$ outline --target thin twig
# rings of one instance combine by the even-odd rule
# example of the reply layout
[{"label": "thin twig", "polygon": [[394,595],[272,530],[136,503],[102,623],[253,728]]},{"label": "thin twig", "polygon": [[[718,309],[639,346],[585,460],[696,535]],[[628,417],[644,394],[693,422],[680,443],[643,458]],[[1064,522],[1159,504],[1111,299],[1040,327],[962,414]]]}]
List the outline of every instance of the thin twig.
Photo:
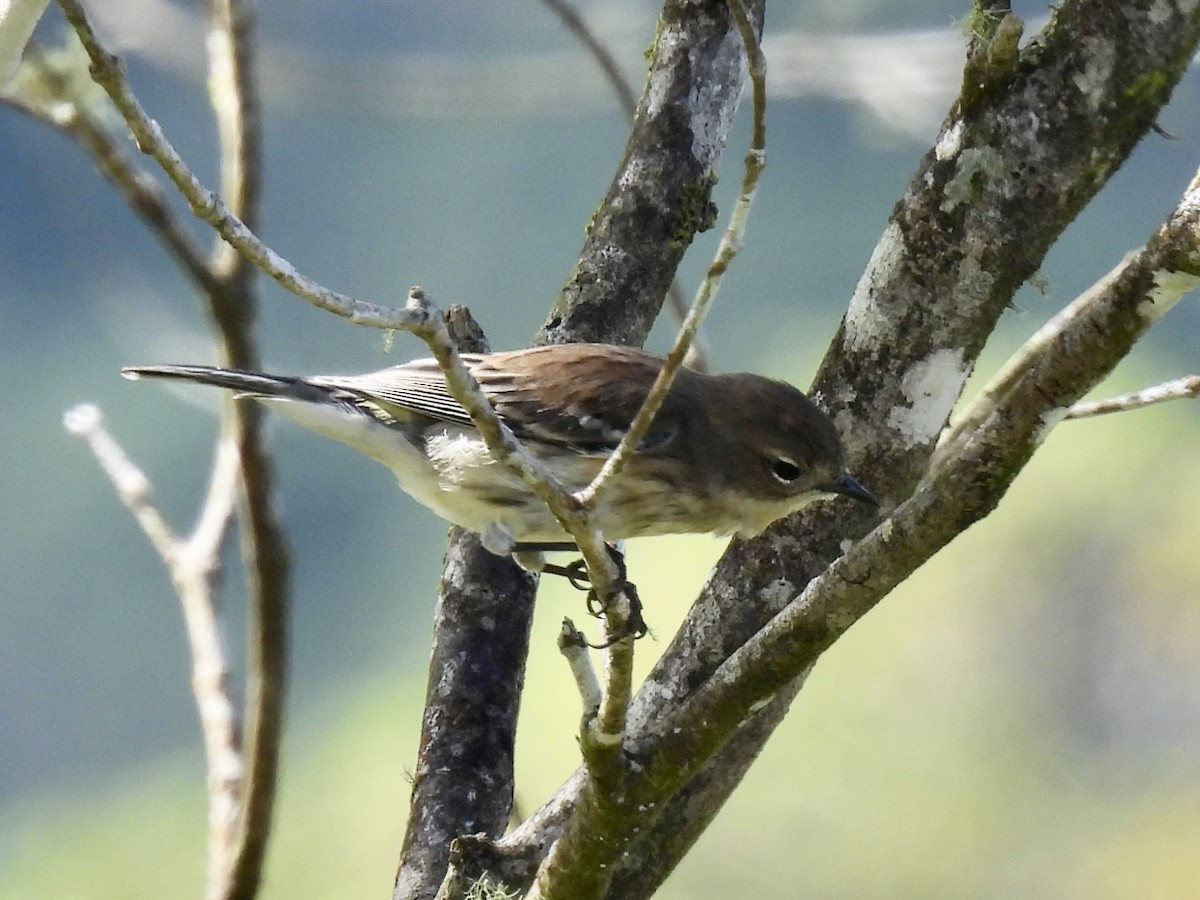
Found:
[{"label": "thin twig", "polygon": [[37,24],[47,5],[47,0],[5,0],[0,5],[0,89],[4,86],[20,63],[22,54]]},{"label": "thin twig", "polygon": [[1075,403],[1066,414],[1066,419],[1077,419],[1118,412],[1123,412],[1173,400],[1200,397],[1200,375],[1193,375],[1169,381],[1137,391],[1099,400]]},{"label": "thin twig", "polygon": [[[563,0],[541,0],[556,13],[570,32],[575,35],[594,58],[614,92],[623,111],[631,122],[637,114],[637,96],[632,84],[621,71],[614,56],[608,48],[594,33],[578,10]],[[671,280],[667,295],[671,311],[681,324],[688,312],[689,304],[677,277]],[[701,372],[708,372],[710,368],[705,344],[702,336],[696,335],[685,359],[685,364]]]},{"label": "thin twig", "polygon": [[556,13],[570,32],[575,35],[591,54],[599,66],[627,116],[632,119],[636,112],[637,96],[629,81],[623,74],[614,56],[590,28],[576,9],[564,0],[542,0],[542,2]]},{"label": "thin twig", "polygon": [[[221,432],[237,443],[244,497],[242,543],[250,595],[244,752],[245,767],[235,837],[207,891],[210,897],[252,897],[258,892],[274,808],[282,734],[288,656],[289,566],[285,535],[275,512],[272,465],[262,437],[262,410],[254,404],[225,404]],[[260,216],[261,178],[261,129],[253,62],[253,11],[242,0],[210,0],[208,37],[209,87],[220,149],[221,191],[230,209],[249,230],[257,227]],[[257,300],[254,288],[256,268],[225,241],[216,240],[209,262],[217,287],[207,293],[210,314],[217,328],[221,361],[236,368],[256,368],[258,355],[252,331]]]},{"label": "thin twig", "polygon": [[[581,877],[580,865],[594,866],[596,861],[584,848],[591,843],[617,848],[629,837],[607,833],[617,818],[600,812],[625,771],[621,758],[632,686],[633,641],[620,639],[607,649],[604,685],[597,714],[584,728],[580,739],[589,774],[582,783],[580,804],[553,848],[540,866],[528,896],[532,899],[558,895],[557,883],[563,878],[579,877],[598,893],[609,882],[612,870]],[[582,508],[593,508],[605,484],[618,474],[647,432],[671,386],[674,377],[716,295],[729,264],[741,248],[746,225],[765,160],[765,64],[753,25],[741,0],[727,0],[742,37],[754,90],[752,141],[745,158],[741,190],[719,247],[660,372],[622,441],[590,485],[575,495]]]},{"label": "thin twig", "polygon": [[[590,485],[576,494],[576,499],[585,510],[593,509],[606,485],[618,476],[645,436],[662,405],[700,327],[715,299],[728,266],[741,249],[747,221],[765,162],[765,62],[755,33],[741,0],[729,0],[729,5],[742,37],[753,86],[753,120],[751,145],[745,158],[741,190],[718,248],[664,363],[632,423],[619,444]],[[590,735],[615,752],[625,728],[629,700],[632,693],[633,641],[617,639],[606,651],[605,687],[599,710],[589,729]],[[626,622],[618,616],[615,623],[619,628]]]},{"label": "thin twig", "polygon": [[[222,620],[216,593],[220,572],[220,552],[232,521],[241,469],[237,444],[230,438],[222,438],[217,445],[209,486],[197,523],[172,568],[176,590],[183,607],[185,630],[193,658],[193,688],[205,747],[208,806],[207,894],[214,897],[237,841],[245,788],[246,766],[238,712],[231,694],[229,669],[221,648]],[[193,571],[198,574],[195,588],[184,575]]]},{"label": "thin twig", "polygon": [[127,204],[142,220],[184,272],[202,291],[212,290],[215,283],[204,251],[168,206],[161,185],[139,167],[94,111],[72,92],[73,81],[69,72],[60,71],[39,48],[30,46],[24,64],[31,78],[36,80],[40,96],[36,98],[21,96],[12,98],[13,105],[40,120],[62,130],[92,156],[99,169],[121,193]]},{"label": "thin twig", "polygon": [[264,243],[225,204],[216,194],[206,189],[192,173],[165,137],[158,123],[149,118],[130,90],[122,72],[119,58],[107,51],[99,41],[79,0],[59,0],[65,16],[78,35],[92,62],[93,77],[108,93],[133,134],[140,150],[155,159],[186,200],[195,215],[210,225],[230,244],[283,287],[313,305],[364,326],[395,330],[409,330],[412,323],[406,312],[363,302],[324,287],[301,273],[289,262]]},{"label": "thin twig", "polygon": [[[165,523],[153,524],[154,512],[143,508],[137,513],[168,568],[181,603],[193,664],[193,686],[206,753],[209,828],[207,894],[214,897],[236,893],[232,885],[258,880],[240,875],[245,820],[246,765],[237,711],[229,689],[229,672],[220,643],[222,627],[214,590],[220,576],[220,551],[231,525],[240,469],[240,452],[227,421],[214,458],[212,479],[192,535],[185,541],[172,537],[169,548],[162,537]],[[98,107],[80,92],[69,50],[50,56],[33,52],[26,65],[38,90],[24,93],[22,108],[63,130],[92,155],[101,169],[172,257],[217,308],[223,303],[235,313],[224,316],[223,343],[236,346],[233,363],[246,365],[243,348],[249,345],[241,323],[249,322],[251,309],[240,286],[231,298],[231,283],[242,281],[236,255],[219,249],[212,263],[167,205],[160,185],[137,165],[109,130]],[[270,559],[274,554],[254,549],[252,559]],[[225,167],[240,179],[241,163]],[[241,202],[243,190],[228,192]],[[256,578],[251,582],[261,584],[272,579]],[[219,78],[212,83],[225,87]],[[268,695],[280,696],[273,688]]]},{"label": "thin twig", "polygon": [[237,462],[236,448],[228,441],[219,445],[206,505],[206,511],[189,540],[180,540],[150,497],[150,481],[106,430],[100,410],[91,404],[76,406],[64,414],[64,427],[72,435],[85,442],[112,483],[121,502],[129,509],[166,566],[181,604],[192,661],[192,684],[204,739],[209,791],[209,855],[210,881],[225,849],[232,845],[236,828],[244,768],[242,759],[236,709],[229,689],[229,674],[213,587],[219,568],[220,537],[235,495]]},{"label": "thin twig", "polygon": [[236,443],[230,436],[224,436],[217,442],[208,488],[189,542],[195,553],[218,559],[232,523],[241,464]]},{"label": "thin twig", "polygon": [[409,291],[409,301],[403,312],[407,321],[403,328],[424,341],[444,374],[449,392],[467,412],[493,457],[516,473],[545,504],[578,546],[588,568],[591,584],[599,592],[609,591],[618,574],[599,533],[593,528],[572,494],[526,450],[497,415],[490,402],[460,357],[447,330],[444,316],[418,286]]},{"label": "thin twig", "polygon": [[587,651],[587,641],[570,618],[564,618],[557,641],[558,647],[569,666],[579,692],[585,718],[595,714],[601,702],[601,688]]},{"label": "thin twig", "polygon": [[638,413],[617,449],[607,460],[591,484],[577,494],[578,501],[586,508],[594,507],[597,497],[608,483],[623,469],[629,458],[644,438],[670,388],[675,376],[715,298],[730,263],[741,249],[747,221],[765,162],[765,60],[742,0],[729,0],[729,5],[742,35],[753,85],[753,112],[752,139],[745,161],[741,191],[732,211],[727,228],[666,360]]},{"label": "thin twig", "polygon": [[122,74],[118,58],[103,48],[78,0],[59,0],[66,18],[76,31],[92,62],[93,77],[109,94],[137,140],[140,149],[153,157],[180,190],[196,215],[213,226],[226,241],[284,287],[314,305],[344,317],[355,324],[411,332],[424,340],[446,373],[451,392],[465,406],[492,453],[521,476],[544,501],[579,546],[598,592],[610,587],[618,575],[598,533],[588,526],[576,503],[519,444],[498,419],[447,339],[437,334],[446,330],[439,314],[423,301],[409,304],[402,309],[391,309],[354,300],[311,281],[264,243],[212,193],[200,184],[133,96]]},{"label": "thin twig", "polygon": [[120,446],[105,429],[101,410],[92,404],[81,404],[64,413],[63,425],[69,434],[85,442],[112,483],[120,500],[130,511],[161,558],[171,567],[178,552],[178,539],[159,509],[150,500],[151,485],[148,478],[128,457]]}]

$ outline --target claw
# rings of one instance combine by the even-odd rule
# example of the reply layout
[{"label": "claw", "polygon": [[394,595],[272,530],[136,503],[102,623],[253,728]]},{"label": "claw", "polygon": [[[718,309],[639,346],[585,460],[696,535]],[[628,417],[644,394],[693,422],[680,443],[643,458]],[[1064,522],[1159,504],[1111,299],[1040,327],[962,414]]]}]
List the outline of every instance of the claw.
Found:
[{"label": "claw", "polygon": [[[631,635],[637,638],[644,637],[649,631],[642,615],[642,605],[635,585],[627,580],[627,569],[623,553],[613,545],[605,544],[606,548],[619,573],[607,597],[600,598],[595,588],[591,587],[585,560],[579,559],[565,566],[545,563],[540,567],[542,572],[563,577],[577,590],[587,591],[586,606],[588,613],[597,619],[603,617],[609,602],[623,591],[630,603],[630,613],[625,632],[601,644],[588,644],[594,649],[603,649]],[[514,553],[548,552],[577,549],[574,544],[551,543],[518,543],[513,546]]]}]

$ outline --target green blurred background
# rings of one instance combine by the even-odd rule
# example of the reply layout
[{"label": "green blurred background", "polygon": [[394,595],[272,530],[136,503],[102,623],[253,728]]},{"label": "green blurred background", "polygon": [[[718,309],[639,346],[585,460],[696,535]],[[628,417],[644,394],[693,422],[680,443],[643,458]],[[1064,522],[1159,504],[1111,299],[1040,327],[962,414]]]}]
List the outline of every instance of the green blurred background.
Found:
[{"label": "green blurred background", "polygon": [[[825,658],[741,790],[661,894],[664,898],[857,897],[1200,897],[1200,410],[1182,403],[1061,426],[999,507],[855,627]],[[114,434],[154,480],[156,498],[180,531],[190,528],[209,467],[216,395],[123,382],[121,364],[210,361],[206,324],[194,295],[78,148],[46,127],[0,107],[0,372],[5,423],[0,488],[0,898],[201,896],[204,828],[203,765],[180,615],[162,568],[87,452],[62,432],[61,414],[80,400],[99,403]],[[538,2],[261,3],[266,139],[265,238],[317,280],[363,299],[396,305],[415,282],[441,303],[468,303],[497,348],[525,345],[569,271],[588,217],[612,176],[626,127],[589,60]],[[381,897],[390,886],[405,818],[444,529],[371,461],[282,423],[273,431],[284,510],[296,557],[293,680],[278,824],[264,897]],[[893,204],[956,90],[962,2],[879,3],[772,3],[768,27],[773,82],[767,170],[747,239],[706,330],[713,364],[807,383]],[[984,377],[1031,331],[1151,233],[1200,161],[1197,77],[1190,73],[1159,122],[1175,141],[1152,135],[1046,260],[1043,292],[1023,291],[980,367]],[[144,104],[207,183],[216,172],[194,9],[150,0],[110,0],[102,15]],[[547,584],[540,599],[517,757],[521,805],[532,810],[575,767],[578,702],[552,640],[562,614],[579,614],[578,594]],[[264,360],[276,371],[364,371],[420,354],[416,341],[353,328],[266,285],[261,320]],[[629,556],[654,630],[665,644],[722,545],[697,537],[633,542]],[[1105,395],[1197,371],[1200,314],[1189,296],[1118,371]],[[655,23],[652,2],[582,3],[637,85]],[[232,565],[227,594],[230,648],[240,660],[244,594]],[[722,171],[717,201],[727,212],[745,140],[743,121]],[[708,234],[687,258],[682,279],[691,290],[716,241]],[[38,34],[54,42],[62,27],[53,12]],[[643,671],[663,644],[640,644]]]}]

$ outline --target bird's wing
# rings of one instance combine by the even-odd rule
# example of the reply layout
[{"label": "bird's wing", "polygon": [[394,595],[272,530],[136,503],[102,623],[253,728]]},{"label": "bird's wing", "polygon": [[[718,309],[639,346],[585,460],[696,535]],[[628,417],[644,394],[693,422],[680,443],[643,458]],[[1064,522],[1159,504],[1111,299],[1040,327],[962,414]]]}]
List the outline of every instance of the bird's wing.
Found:
[{"label": "bird's wing", "polygon": [[[484,356],[473,370],[500,415],[518,436],[566,446],[589,455],[607,455],[619,444],[642,403],[661,366],[662,359],[639,349],[589,344],[568,344]],[[678,431],[679,424],[672,411],[674,404],[668,399],[640,448],[646,450],[665,445]]]},{"label": "bird's wing", "polygon": [[[308,379],[311,383],[349,393],[376,414],[385,418],[414,413],[434,420],[470,426],[471,420],[465,409],[451,396],[442,372],[434,359],[419,359],[405,364],[358,376],[319,376]],[[464,355],[463,359],[471,368],[479,361],[479,355]]]},{"label": "bird's wing", "polygon": [[[663,360],[641,350],[600,345],[574,344],[489,354],[464,354],[462,358],[502,419],[518,438],[566,446],[583,453],[603,455],[612,451],[624,435],[657,374]],[[385,419],[414,414],[454,424],[472,424],[464,408],[451,396],[440,368],[433,359],[421,359],[365,375],[344,377],[324,376],[308,379],[311,383],[351,393],[374,414]],[[679,422],[669,398],[640,448],[645,450],[663,446],[679,432]]]}]

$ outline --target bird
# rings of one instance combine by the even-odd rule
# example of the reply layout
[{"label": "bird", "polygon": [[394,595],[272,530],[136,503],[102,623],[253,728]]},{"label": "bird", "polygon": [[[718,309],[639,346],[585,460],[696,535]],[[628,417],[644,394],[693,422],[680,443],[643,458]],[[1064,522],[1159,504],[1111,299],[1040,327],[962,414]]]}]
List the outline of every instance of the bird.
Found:
[{"label": "bird", "polygon": [[[830,417],[792,384],[749,373],[707,374],[682,366],[649,429],[615,479],[598,496],[588,521],[609,541],[668,534],[702,533],[747,538],[817,499],[843,496],[877,507],[877,500],[845,468],[843,444]],[[199,365],[153,365],[124,367],[124,377],[180,380],[225,388],[277,410],[315,432],[348,444],[391,469],[403,490],[445,520],[482,535],[485,548],[502,555],[510,553],[529,569],[538,567],[538,553],[522,557],[519,551],[570,547],[569,535],[521,477],[493,458],[465,409],[453,398],[436,360],[419,359],[363,375],[298,377]],[[637,347],[575,342],[461,356],[504,424],[560,483],[574,492],[587,486],[620,443],[665,361]]]}]

